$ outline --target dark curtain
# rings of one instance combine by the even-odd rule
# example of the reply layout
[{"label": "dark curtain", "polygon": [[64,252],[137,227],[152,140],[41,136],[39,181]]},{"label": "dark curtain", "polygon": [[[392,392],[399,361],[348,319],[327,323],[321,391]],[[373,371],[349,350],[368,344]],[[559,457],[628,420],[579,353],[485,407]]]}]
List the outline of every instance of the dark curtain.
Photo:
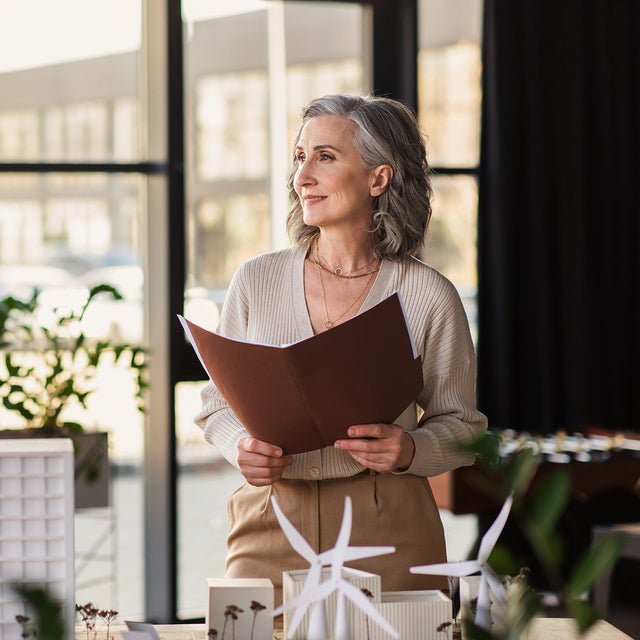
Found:
[{"label": "dark curtain", "polygon": [[479,201],[479,300],[478,401],[492,426],[547,433],[562,429],[573,431],[595,427],[640,431],[640,64],[640,2],[636,0],[485,0],[483,89],[484,94]]}]

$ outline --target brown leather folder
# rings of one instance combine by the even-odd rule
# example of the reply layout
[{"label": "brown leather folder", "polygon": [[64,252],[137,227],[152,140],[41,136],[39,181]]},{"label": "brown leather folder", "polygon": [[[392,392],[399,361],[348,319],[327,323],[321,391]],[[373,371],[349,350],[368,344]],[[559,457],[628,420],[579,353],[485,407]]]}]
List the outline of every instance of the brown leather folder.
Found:
[{"label": "brown leather folder", "polygon": [[290,345],[276,346],[252,343],[228,338],[207,330],[181,317],[181,321],[200,360],[211,379],[252,437],[281,446],[287,454],[309,451],[332,445],[338,439],[345,438],[348,427],[353,424],[392,423],[417,396],[423,386],[421,360],[416,354],[400,298],[397,292],[372,308],[327,331]]}]

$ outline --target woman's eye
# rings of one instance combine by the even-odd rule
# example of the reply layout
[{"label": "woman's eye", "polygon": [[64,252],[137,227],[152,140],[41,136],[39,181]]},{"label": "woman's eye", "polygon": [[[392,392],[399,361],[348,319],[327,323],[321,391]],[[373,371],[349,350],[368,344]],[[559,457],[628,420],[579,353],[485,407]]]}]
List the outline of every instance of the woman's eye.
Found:
[{"label": "woman's eye", "polygon": [[295,157],[296,162],[303,162],[305,158],[304,154],[297,154]]},{"label": "woman's eye", "polygon": [[331,160],[332,158],[332,156],[330,154],[326,153],[321,153],[320,155],[320,159],[323,160]]}]

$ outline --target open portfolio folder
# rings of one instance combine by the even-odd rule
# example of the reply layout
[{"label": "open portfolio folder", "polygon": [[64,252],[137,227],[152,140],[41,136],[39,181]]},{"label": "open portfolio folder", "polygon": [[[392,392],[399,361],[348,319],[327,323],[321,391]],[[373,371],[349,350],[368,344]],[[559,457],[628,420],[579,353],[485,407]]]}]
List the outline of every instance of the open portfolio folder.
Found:
[{"label": "open portfolio folder", "polygon": [[372,308],[327,331],[289,345],[273,346],[231,339],[209,331],[179,316],[181,322],[205,370],[251,436],[279,446],[288,454],[309,451],[332,445],[337,439],[345,438],[349,426],[354,424],[391,423],[416,399],[423,385],[421,359],[417,355],[398,291]]}]

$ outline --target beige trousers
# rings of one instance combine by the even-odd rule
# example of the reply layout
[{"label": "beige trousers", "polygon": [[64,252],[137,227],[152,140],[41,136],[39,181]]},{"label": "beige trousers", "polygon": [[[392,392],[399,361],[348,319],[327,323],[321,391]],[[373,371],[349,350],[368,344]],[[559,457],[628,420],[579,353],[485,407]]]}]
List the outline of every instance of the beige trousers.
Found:
[{"label": "beige trousers", "polygon": [[353,521],[350,545],[396,546],[395,553],[346,563],[350,567],[381,575],[382,591],[433,589],[447,589],[447,578],[409,573],[410,566],[447,562],[442,523],[428,480],[413,475],[375,474],[365,472],[349,478],[317,481],[284,480],[267,487],[258,488],[245,484],[235,491],[229,501],[230,532],[227,543],[226,577],[258,577],[271,579],[275,589],[275,607],[282,603],[282,571],[308,568],[308,562],[294,551],[280,528],[270,501],[273,494],[286,516],[317,553],[334,547],[342,519],[345,495],[352,497]]}]

